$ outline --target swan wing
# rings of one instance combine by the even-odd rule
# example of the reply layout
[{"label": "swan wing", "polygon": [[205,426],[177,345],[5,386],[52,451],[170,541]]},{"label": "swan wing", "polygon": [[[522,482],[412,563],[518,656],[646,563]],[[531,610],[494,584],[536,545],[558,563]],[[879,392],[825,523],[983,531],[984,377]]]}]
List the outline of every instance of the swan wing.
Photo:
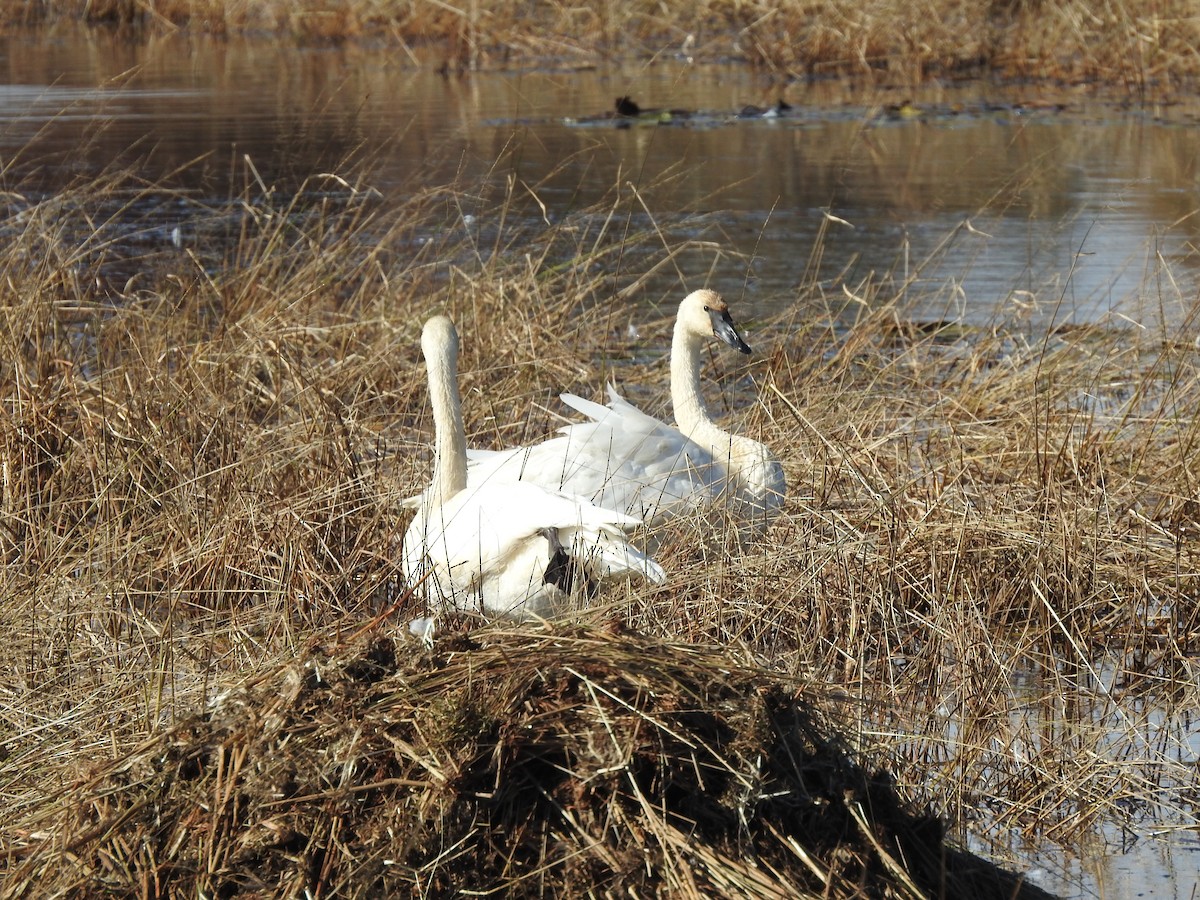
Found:
[{"label": "swan wing", "polygon": [[558,543],[570,556],[579,562],[594,580],[599,581],[612,577],[638,576],[654,583],[662,583],[666,578],[664,570],[654,559],[631,544],[626,533],[642,525],[642,520],[636,516],[594,504],[585,497],[559,492],[538,489],[536,499],[533,491],[524,491],[519,483],[508,488],[522,488],[517,502],[536,501],[539,507],[538,521],[553,522],[549,526],[556,530]]},{"label": "swan wing", "polygon": [[[589,418],[596,423],[631,429],[640,433],[657,433],[663,429],[676,430],[658,419],[645,413],[628,401],[610,384],[608,388],[609,403],[605,405],[591,401],[570,393],[561,393],[560,398],[564,404]],[[576,427],[568,425],[559,431],[563,431]]]},{"label": "swan wing", "polygon": [[[641,524],[636,517],[595,506],[584,498],[548,491],[528,482],[503,483],[493,482],[460,492],[439,507],[419,511],[405,537],[405,576],[410,580],[433,580],[441,597],[464,609],[476,598],[489,612],[545,612],[559,590],[545,583],[547,569],[558,546],[577,559],[593,579],[632,575],[660,583],[666,575],[656,562],[630,545],[624,533]],[[425,596],[434,595],[428,587]]]},{"label": "swan wing", "polygon": [[588,432],[588,425],[570,426],[595,444],[608,439],[612,450],[610,457],[625,488],[613,491],[625,501],[623,508],[642,515],[648,520],[659,521],[710,505],[725,489],[727,473],[707,450],[672,426],[643,412],[623,397],[613,385],[607,387],[609,402],[606,407],[568,394],[561,397],[566,404],[592,418],[596,425]]},{"label": "swan wing", "polygon": [[468,474],[469,484],[524,481],[586,497],[598,506],[634,513],[654,523],[709,504],[724,490],[725,472],[702,447],[672,427],[636,408],[609,386],[610,404],[604,405],[570,394],[561,395],[564,403],[590,420],[561,427],[558,436],[536,445],[496,451],[468,451],[471,462]]}]

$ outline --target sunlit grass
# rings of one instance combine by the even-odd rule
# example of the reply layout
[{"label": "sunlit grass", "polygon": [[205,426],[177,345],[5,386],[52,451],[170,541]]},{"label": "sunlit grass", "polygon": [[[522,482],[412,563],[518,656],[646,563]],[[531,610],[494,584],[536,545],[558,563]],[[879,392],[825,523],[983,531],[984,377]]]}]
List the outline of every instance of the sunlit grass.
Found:
[{"label": "sunlit grass", "polygon": [[[613,374],[637,401],[662,409],[673,293],[654,315],[626,289],[679,253],[721,250],[642,223],[643,200],[616,188],[605,204],[550,225],[512,213],[528,196],[513,189],[452,186],[385,208],[364,177],[321,181],[284,197],[248,190],[219,208],[194,207],[195,242],[164,242],[145,265],[84,226],[141,189],[117,176],[8,211],[0,288],[0,523],[3,702],[0,790],[14,866],[36,856],[78,787],[101,762],[118,762],[247,678],[269,679],[366,629],[398,637],[414,614],[398,578],[398,543],[407,521],[398,501],[425,485],[431,427],[417,342],[426,315],[448,311],[460,326],[466,427],[473,443],[491,447],[539,439],[559,422],[558,391],[597,397]],[[790,498],[765,540],[742,552],[723,539],[721,521],[686,523],[662,547],[667,585],[619,589],[576,615],[599,662],[610,630],[655,648],[663,641],[726,647],[739,664],[838,695],[836,717],[864,756],[889,769],[909,795],[980,831],[1011,829],[1065,843],[1100,826],[1168,815],[1195,819],[1195,763],[1174,713],[1197,704],[1198,593],[1195,452],[1200,359],[1187,322],[1154,333],[1090,326],[1032,338],[1021,328],[913,324],[896,280],[884,274],[851,286],[860,303],[847,312],[842,286],[811,277],[792,308],[749,327],[757,354],[747,362],[717,351],[707,366],[710,396],[736,428],[773,446],[787,469]],[[271,686],[252,695],[247,713],[280,697]]]},{"label": "sunlit grass", "polygon": [[897,0],[838,0],[730,3],[719,0],[690,4],[634,2],[594,4],[487,2],[381,2],[374,0],[245,3],[238,0],[162,0],[150,5],[121,0],[63,0],[34,4],[9,0],[0,4],[0,20],[17,25],[75,20],[140,26],[150,32],[179,28],[208,33],[268,33],[302,41],[383,40],[400,46],[397,58],[416,64],[430,44],[449,70],[491,68],[536,61],[588,65],[620,58],[707,60],[741,59],[781,78],[850,74],[910,83],[985,71],[1011,77],[1119,85],[1139,94],[1174,90],[1200,70],[1200,27],[1191,5],[1181,0],[1151,4],[1125,0],[1100,7],[1083,0],[1059,3],[1019,0],[946,0],[916,13],[911,4]]}]

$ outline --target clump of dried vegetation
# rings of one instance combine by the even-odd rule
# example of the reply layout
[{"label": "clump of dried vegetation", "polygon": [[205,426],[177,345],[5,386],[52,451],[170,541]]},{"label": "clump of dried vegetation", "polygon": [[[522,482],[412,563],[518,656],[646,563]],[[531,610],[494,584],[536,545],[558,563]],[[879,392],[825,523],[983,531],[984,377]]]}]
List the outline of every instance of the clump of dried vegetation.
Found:
[{"label": "clump of dried vegetation", "polygon": [[638,401],[662,410],[670,316],[685,287],[649,288],[685,254],[720,253],[693,219],[679,238],[640,214],[644,194],[546,222],[519,213],[525,192],[447,187],[386,207],[364,183],[328,178],[286,196],[256,188],[213,209],[190,204],[181,247],[136,220],[159,190],[116,175],[41,199],[8,194],[0,291],[1,658],[0,795],[5,821],[1,892],[370,894],[403,887],[443,896],[463,887],[746,895],[909,896],[976,890],[1010,897],[1018,884],[952,848],[927,810],[982,839],[1017,832],[1062,841],[1112,825],[1137,831],[1145,820],[1195,822],[1196,770],[1188,761],[1186,716],[1197,704],[1196,423],[1200,367],[1188,320],[1155,333],[1081,328],[1035,338],[1000,321],[987,330],[910,321],[908,283],[883,274],[852,286],[811,274],[786,312],[751,325],[755,359],[715,354],[707,373],[736,426],[778,448],[791,486],[785,512],[760,544],[732,553],[715,522],[686,524],[662,548],[668,584],[613,591],[558,626],[509,630],[460,622],[428,652],[404,634],[415,608],[398,580],[396,547],[407,520],[398,504],[427,478],[429,421],[416,335],[429,312],[448,311],[460,325],[467,432],[482,446],[533,440],[552,429],[560,389],[597,397],[612,373]]},{"label": "clump of dried vegetation", "polygon": [[467,890],[557,896],[658,894],[706,897],[892,896],[918,898],[943,889],[956,896],[1042,896],[991,865],[944,847],[939,820],[907,810],[888,776],[864,772],[800,688],[788,689],[711,651],[599,634],[485,630],[447,639],[430,654],[382,637],[332,659],[310,647],[301,662],[219,697],[209,711],[144,744],[79,789],[26,862],[9,868],[10,889],[221,896],[244,892],[283,896],[456,896]]},{"label": "clump of dried vegetation", "polygon": [[133,24],[150,29],[181,28],[220,34],[245,32],[284,35],[308,41],[359,39],[395,41],[411,53],[428,44],[438,44],[448,67],[481,68],[555,60],[582,65],[629,56],[652,58],[667,54],[702,60],[744,60],[785,78],[848,73],[906,81],[987,72],[1009,77],[1121,84],[1137,92],[1175,87],[1200,72],[1200,27],[1191,4],[1182,0],[1146,4],[1130,0],[1097,4],[1081,0],[1053,3],[1042,0],[948,0],[919,11],[903,0],[799,0],[670,4],[639,2],[593,4],[486,2],[457,3],[320,0],[245,3],[228,0],[56,0],[34,4],[11,1],[0,5],[1,20],[14,24],[71,20]]}]

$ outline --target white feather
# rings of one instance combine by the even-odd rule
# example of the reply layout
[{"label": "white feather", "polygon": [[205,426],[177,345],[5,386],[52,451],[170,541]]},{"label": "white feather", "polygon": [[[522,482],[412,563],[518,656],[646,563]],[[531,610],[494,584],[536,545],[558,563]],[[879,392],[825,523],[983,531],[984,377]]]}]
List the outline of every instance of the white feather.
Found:
[{"label": "white feather", "polygon": [[559,428],[559,436],[532,446],[495,451],[469,450],[468,482],[473,485],[521,481],[582,495],[602,506],[639,515],[652,527],[719,502],[728,503],[755,533],[764,529],[782,502],[786,487],[781,464],[764,444],[722,430],[711,418],[700,394],[700,359],[704,341],[717,337],[745,353],[750,351],[730,319],[727,306],[715,292],[703,290],[690,293],[680,305],[671,348],[672,397],[678,428],[641,412],[609,385],[607,406],[570,394],[562,394],[562,402],[591,420]]},{"label": "white feather", "polygon": [[641,525],[639,518],[595,505],[584,498],[549,490],[529,482],[468,484],[460,397],[457,385],[457,337],[448,318],[436,317],[427,323],[421,339],[429,370],[430,390],[435,422],[435,469],[431,486],[415,499],[418,510],[405,535],[402,571],[411,587],[434,606],[499,614],[546,616],[566,594],[556,581],[547,579],[561,549],[588,578],[637,577],[661,583],[666,577],[658,563],[629,544],[625,533]]}]

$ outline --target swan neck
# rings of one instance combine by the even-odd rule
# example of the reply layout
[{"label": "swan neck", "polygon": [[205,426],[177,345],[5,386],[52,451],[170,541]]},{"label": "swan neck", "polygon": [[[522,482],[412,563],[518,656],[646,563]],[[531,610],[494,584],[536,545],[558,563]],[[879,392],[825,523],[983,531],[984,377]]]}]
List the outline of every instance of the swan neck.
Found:
[{"label": "swan neck", "polygon": [[433,504],[441,504],[465,488],[467,483],[467,465],[466,442],[460,393],[457,380],[457,363],[453,349],[446,348],[427,360],[431,402],[434,417],[435,439],[434,445],[435,457],[430,499]]},{"label": "swan neck", "polygon": [[674,332],[671,357],[671,382],[672,398],[677,426],[685,435],[692,436],[696,430],[712,423],[702,396],[700,378],[701,354],[703,347],[703,339],[677,321]]}]

